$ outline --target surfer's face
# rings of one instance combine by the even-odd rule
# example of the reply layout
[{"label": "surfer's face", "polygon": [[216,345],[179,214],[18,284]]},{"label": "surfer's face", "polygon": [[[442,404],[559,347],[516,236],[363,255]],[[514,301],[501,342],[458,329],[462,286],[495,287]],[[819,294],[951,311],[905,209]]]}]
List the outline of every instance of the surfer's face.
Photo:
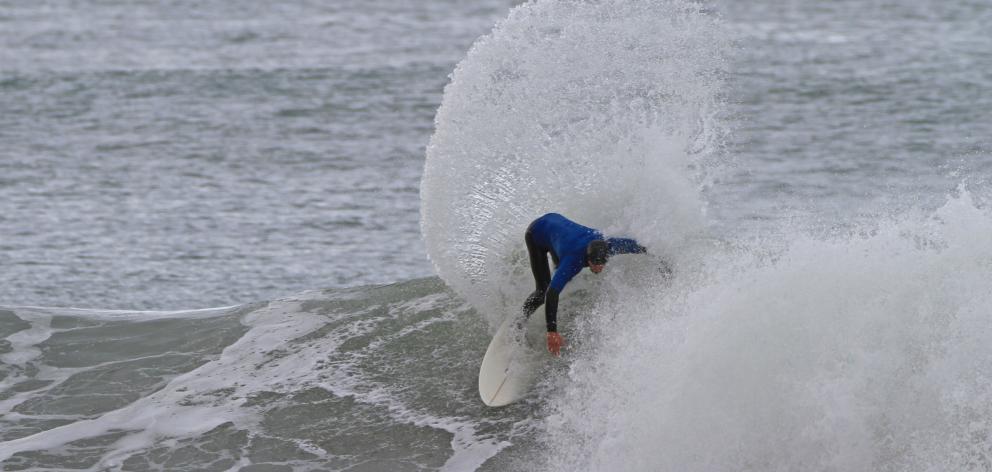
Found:
[{"label": "surfer's face", "polygon": [[592,272],[596,274],[600,273],[604,268],[606,264],[600,264],[596,265],[590,265],[589,267]]}]

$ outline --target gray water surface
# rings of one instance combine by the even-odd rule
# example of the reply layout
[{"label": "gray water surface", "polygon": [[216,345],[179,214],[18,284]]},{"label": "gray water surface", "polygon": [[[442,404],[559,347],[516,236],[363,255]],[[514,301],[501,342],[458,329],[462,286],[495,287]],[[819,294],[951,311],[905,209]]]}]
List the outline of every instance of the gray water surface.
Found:
[{"label": "gray water surface", "polygon": [[401,2],[300,2],[277,4],[64,2],[0,3],[0,303],[115,308],[193,308],[228,305],[269,298],[307,288],[390,282],[431,273],[419,236],[418,189],[424,147],[432,131],[432,119],[448,74],[474,39],[505,14],[510,2],[434,2],[417,6]]},{"label": "gray water surface", "polygon": [[[425,148],[447,77],[473,41],[506,15],[514,1],[437,1],[413,4],[398,1],[245,3],[2,2],[0,8],[0,293],[1,303],[141,309],[201,308],[266,299],[307,288],[393,282],[432,273],[419,234],[418,190]],[[992,169],[988,138],[992,133],[992,36],[986,34],[992,11],[984,2],[799,2],[716,2],[712,7],[737,42],[727,77],[725,120],[732,130],[721,161],[729,162],[706,192],[712,222],[724,233],[746,233],[799,219],[829,228],[916,206],[936,206],[962,181],[981,188]]]}]

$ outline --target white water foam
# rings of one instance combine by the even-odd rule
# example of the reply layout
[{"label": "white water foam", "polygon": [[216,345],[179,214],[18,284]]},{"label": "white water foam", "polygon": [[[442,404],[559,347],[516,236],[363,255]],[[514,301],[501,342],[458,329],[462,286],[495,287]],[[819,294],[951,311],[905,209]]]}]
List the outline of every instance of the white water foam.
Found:
[{"label": "white water foam", "polygon": [[[250,410],[239,408],[246,400],[247,393],[263,389],[269,379],[256,374],[254,365],[262,363],[268,352],[284,342],[321,326],[327,319],[293,310],[293,306],[281,306],[276,303],[274,308],[262,313],[281,318],[280,322],[266,323],[264,328],[254,329],[224,351],[219,358],[173,379],[164,388],[123,407],[92,419],[79,421],[0,444],[0,462],[18,452],[36,450],[57,449],[71,442],[117,431],[132,432],[117,441],[98,463],[92,470],[117,469],[131,453],[151,447],[161,440],[198,436],[228,422],[244,428],[252,427],[255,420]],[[236,388],[241,395],[234,395],[232,400],[225,402],[210,402],[211,392],[230,387]],[[178,316],[174,313],[163,316]],[[116,318],[119,314],[109,314]]]},{"label": "white water foam", "polygon": [[704,206],[698,192],[703,173],[697,164],[718,142],[719,79],[727,43],[717,20],[701,11],[698,5],[680,1],[621,1],[583,2],[548,0],[520,5],[488,35],[477,41],[453,74],[436,117],[436,130],[429,144],[422,186],[422,230],[431,259],[445,282],[497,326],[507,309],[517,309],[532,285],[522,237],[527,224],[543,213],[554,211],[610,234],[636,237],[655,254],[672,255],[674,248],[705,231]]},{"label": "white water foam", "polygon": [[[252,328],[214,359],[191,371],[176,377],[161,389],[126,406],[90,419],[72,417],[75,422],[0,444],[0,463],[21,451],[60,451],[71,442],[117,432],[127,433],[106,448],[100,459],[89,470],[121,470],[129,457],[158,446],[179,446],[185,439],[195,439],[224,424],[231,423],[237,429],[259,432],[260,410],[247,403],[253,395],[268,392],[290,394],[316,387],[363,404],[383,407],[395,423],[435,428],[450,433],[452,451],[444,470],[473,470],[509,444],[477,433],[478,422],[470,418],[439,416],[408,407],[391,388],[371,380],[357,363],[363,354],[359,353],[349,362],[336,362],[332,367],[326,364],[327,354],[336,352],[343,343],[373,332],[380,323],[432,309],[444,300],[444,295],[435,293],[391,306],[384,315],[370,313],[378,307],[371,305],[367,310],[333,314],[329,316],[304,312],[302,304],[328,301],[328,294],[306,293],[292,299],[275,301],[245,315],[241,322]],[[9,338],[19,359],[25,361],[37,357],[35,346],[53,333],[43,312],[23,309],[20,315],[32,323],[32,328]],[[435,323],[450,321],[464,309],[456,309],[442,316],[429,318],[372,341],[363,352],[376,351],[384,344],[428,327]],[[49,311],[92,318],[136,321],[142,319],[123,312],[56,310]],[[292,342],[321,328],[337,316],[346,317],[349,321],[314,341],[294,344],[294,349],[286,349]],[[61,381],[84,369],[56,369],[41,365],[37,378]],[[148,313],[150,318],[208,316],[208,311]],[[296,441],[300,449],[321,458],[331,458],[331,453],[304,441]],[[24,400],[20,395],[4,402],[7,411]],[[244,457],[234,463],[234,470],[251,463]],[[350,292],[337,293],[337,299],[349,299]],[[7,419],[16,420],[16,415],[8,414]]]},{"label": "white water foam", "polygon": [[[574,353],[568,379],[561,379],[546,426],[548,470],[881,471],[988,470],[992,448],[992,289],[992,213],[975,205],[966,191],[931,215],[906,215],[856,234],[823,239],[792,232],[782,233],[786,249],[767,258],[764,247],[715,252],[700,260],[708,269],[639,299],[604,297],[582,328],[589,341],[583,351]],[[619,324],[609,319],[617,312],[625,316]]]}]

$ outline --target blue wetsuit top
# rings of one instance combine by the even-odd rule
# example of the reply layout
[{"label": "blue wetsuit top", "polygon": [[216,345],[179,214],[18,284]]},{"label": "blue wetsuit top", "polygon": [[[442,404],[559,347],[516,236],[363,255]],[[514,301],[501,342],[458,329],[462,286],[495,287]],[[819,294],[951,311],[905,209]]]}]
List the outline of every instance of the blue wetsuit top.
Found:
[{"label": "blue wetsuit top", "polygon": [[639,253],[643,253],[647,251],[636,240],[627,238],[605,238],[601,232],[574,222],[557,213],[548,213],[535,220],[528,229],[534,242],[539,248],[550,252],[556,264],[556,269],[551,280],[545,303],[546,315],[550,331],[554,330],[557,308],[557,298],[567,283],[585,267],[587,267],[586,250],[589,243],[595,240],[606,240],[609,255]]}]

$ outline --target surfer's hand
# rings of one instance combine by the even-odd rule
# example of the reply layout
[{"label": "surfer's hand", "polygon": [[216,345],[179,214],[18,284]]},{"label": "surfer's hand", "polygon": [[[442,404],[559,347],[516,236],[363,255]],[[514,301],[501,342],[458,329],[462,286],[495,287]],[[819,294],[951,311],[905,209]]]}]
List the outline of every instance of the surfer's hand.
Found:
[{"label": "surfer's hand", "polygon": [[564,340],[558,332],[547,332],[547,343],[548,349],[551,354],[555,356],[559,356],[561,347],[564,346]]}]

